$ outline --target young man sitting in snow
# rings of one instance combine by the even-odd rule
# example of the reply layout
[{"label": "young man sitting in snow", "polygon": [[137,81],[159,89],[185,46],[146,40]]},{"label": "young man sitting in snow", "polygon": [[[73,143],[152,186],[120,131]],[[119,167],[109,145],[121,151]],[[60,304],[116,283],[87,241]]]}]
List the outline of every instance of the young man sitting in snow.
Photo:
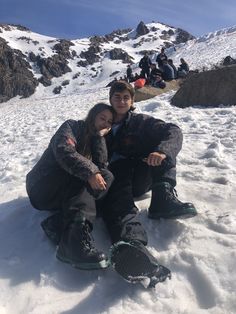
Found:
[{"label": "young man sitting in snow", "polygon": [[112,127],[112,131],[106,137],[109,161],[109,169],[113,174],[115,179],[103,202],[102,207],[103,217],[111,236],[113,242],[121,240],[128,241],[133,240],[137,240],[146,245],[147,241],[146,233],[136,216],[138,210],[134,202],[133,198],[138,197],[150,190],[152,191],[151,203],[148,212],[148,217],[152,219],[158,219],[162,218],[171,219],[192,217],[198,214],[192,203],[184,203],[178,200],[175,193],[174,188],[176,184],[176,157],[182,146],[182,133],[179,127],[171,123],[166,123],[159,119],[143,114],[137,114],[133,112],[134,108],[134,89],[129,83],[122,81],[118,81],[113,84],[110,89],[110,102],[115,112],[114,122]]}]

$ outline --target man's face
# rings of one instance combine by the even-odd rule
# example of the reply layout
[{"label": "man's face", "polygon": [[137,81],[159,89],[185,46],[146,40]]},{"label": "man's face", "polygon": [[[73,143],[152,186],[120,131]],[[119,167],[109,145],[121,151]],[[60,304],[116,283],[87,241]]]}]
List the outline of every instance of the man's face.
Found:
[{"label": "man's face", "polygon": [[126,91],[120,92],[115,92],[112,96],[110,100],[110,102],[115,111],[118,115],[124,115],[128,112],[131,107],[133,103],[133,99],[128,91],[124,90]]}]

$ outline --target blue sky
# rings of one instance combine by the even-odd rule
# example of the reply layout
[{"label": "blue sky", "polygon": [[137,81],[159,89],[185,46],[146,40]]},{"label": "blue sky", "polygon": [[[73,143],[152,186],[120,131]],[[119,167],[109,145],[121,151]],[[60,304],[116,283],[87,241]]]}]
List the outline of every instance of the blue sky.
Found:
[{"label": "blue sky", "polygon": [[94,35],[102,35],[107,34],[119,28],[135,28],[141,20],[147,23],[154,21],[158,21],[173,26],[182,28],[197,36],[226,27],[232,26],[236,24],[236,0],[187,0],[183,1],[169,0],[114,0],[27,0],[0,0],[0,23],[5,23],[20,24],[27,27],[33,31],[41,34],[59,38],[73,39],[86,37]]}]

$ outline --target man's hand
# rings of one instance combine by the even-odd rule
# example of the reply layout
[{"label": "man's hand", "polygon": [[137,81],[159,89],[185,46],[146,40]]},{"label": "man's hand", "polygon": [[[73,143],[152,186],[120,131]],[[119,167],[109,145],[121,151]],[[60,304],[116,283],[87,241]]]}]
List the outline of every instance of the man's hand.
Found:
[{"label": "man's hand", "polygon": [[93,190],[105,190],[106,188],[106,183],[104,179],[100,173],[95,173],[97,174],[92,175],[89,177],[88,182]]},{"label": "man's hand", "polygon": [[162,162],[166,157],[166,155],[162,153],[155,152],[151,152],[153,153],[150,153],[148,157],[143,159],[143,161],[147,163],[150,166],[160,166]]}]

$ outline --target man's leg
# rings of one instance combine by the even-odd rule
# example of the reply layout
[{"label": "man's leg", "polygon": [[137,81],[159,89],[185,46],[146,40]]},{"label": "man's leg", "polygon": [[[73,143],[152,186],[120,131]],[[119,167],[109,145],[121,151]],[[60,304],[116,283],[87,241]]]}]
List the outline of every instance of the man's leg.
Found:
[{"label": "man's leg", "polygon": [[127,241],[136,240],[141,242],[146,245],[147,243],[147,237],[146,233],[137,217],[137,212],[138,210],[135,205],[133,200],[132,181],[133,169],[132,160],[122,159],[115,162],[111,165],[110,169],[113,174],[115,178],[108,193],[104,199],[102,206],[102,215],[107,227],[111,237],[113,243],[122,240]]}]

